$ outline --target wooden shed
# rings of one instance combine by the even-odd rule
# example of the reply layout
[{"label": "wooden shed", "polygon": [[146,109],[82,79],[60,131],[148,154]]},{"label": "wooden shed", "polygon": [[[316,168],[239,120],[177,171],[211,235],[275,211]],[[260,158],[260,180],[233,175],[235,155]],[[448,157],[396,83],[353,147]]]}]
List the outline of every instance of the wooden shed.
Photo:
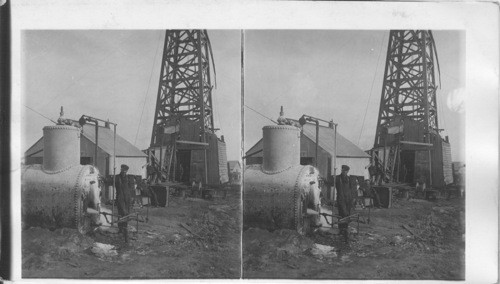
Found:
[{"label": "wooden shed", "polygon": [[[380,141],[376,141],[376,146],[370,151],[379,153],[378,154],[382,164],[384,160],[388,163],[393,159],[397,160],[394,168],[396,181],[405,183],[414,184],[418,181],[424,181],[434,187],[438,188],[443,187],[453,182],[451,151],[450,143],[448,137],[442,138],[439,133],[432,131],[426,134],[424,125],[407,117],[400,117],[395,123],[400,125],[400,129],[393,134],[386,131],[380,136]],[[390,153],[393,149],[397,149],[396,158],[391,158]],[[427,135],[429,135],[429,140],[426,139]]]},{"label": "wooden shed", "polygon": [[[170,162],[172,167],[170,171],[176,181],[188,183],[195,181],[207,182],[208,186],[217,186],[229,182],[226,148],[226,144],[223,137],[219,138],[215,133],[209,132],[205,133],[205,141],[203,142],[201,135],[201,129],[198,122],[182,118],[177,121],[174,121],[172,125],[157,129],[156,139],[148,150],[149,154],[154,156],[156,160],[161,162],[160,168],[165,168]],[[172,153],[176,154],[171,158],[168,156]],[[206,168],[206,178],[205,175],[205,166]]]}]

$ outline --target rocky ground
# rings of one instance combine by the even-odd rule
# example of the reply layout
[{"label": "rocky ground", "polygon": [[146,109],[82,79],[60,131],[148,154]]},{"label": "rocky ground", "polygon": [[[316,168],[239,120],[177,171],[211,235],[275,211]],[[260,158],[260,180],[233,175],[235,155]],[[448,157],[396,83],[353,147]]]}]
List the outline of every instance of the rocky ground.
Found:
[{"label": "rocky ground", "polygon": [[[272,232],[256,228],[249,228],[243,232],[243,278],[324,279],[368,279],[457,280],[464,279],[465,269],[464,253],[465,249],[464,200],[460,198],[445,199],[439,198],[433,202],[420,199],[395,199],[391,208],[383,209],[357,209],[365,222],[358,226],[351,224],[349,245],[345,245],[334,230],[322,230],[303,237],[292,230],[280,230]],[[143,218],[149,217],[147,222],[139,222],[139,231],[131,233],[132,241],[126,247],[116,229],[99,229],[88,235],[80,235],[73,229],[63,228],[52,230],[34,227],[25,229],[22,234],[22,278],[97,278],[101,279],[190,278],[241,278],[241,218],[240,195],[232,193],[225,199],[217,197],[212,200],[175,197],[170,199],[170,207],[136,208]],[[135,223],[129,222],[129,229],[134,232]]]},{"label": "rocky ground", "polygon": [[360,224],[358,232],[356,224],[350,224],[350,240],[348,245],[344,244],[335,230],[317,232],[307,236],[301,236],[290,230],[280,230],[271,232],[256,228],[249,228],[243,232],[243,278],[328,279],[366,279],[459,280],[465,278],[465,216],[463,199],[455,198],[448,200],[439,198],[433,202],[420,199],[395,199],[392,208],[371,210],[369,215],[367,209],[357,209],[365,221],[370,217],[370,223]]},{"label": "rocky ground", "polygon": [[146,222],[139,222],[138,231],[135,230],[135,222],[129,222],[132,239],[127,247],[115,228],[101,228],[88,235],[81,235],[74,229],[62,228],[51,231],[47,229],[32,227],[24,230],[22,234],[22,278],[126,278],[191,278],[241,278],[241,216],[240,195],[235,191],[228,193],[226,200],[216,196],[213,200],[193,198],[172,197],[168,207],[135,208]]}]

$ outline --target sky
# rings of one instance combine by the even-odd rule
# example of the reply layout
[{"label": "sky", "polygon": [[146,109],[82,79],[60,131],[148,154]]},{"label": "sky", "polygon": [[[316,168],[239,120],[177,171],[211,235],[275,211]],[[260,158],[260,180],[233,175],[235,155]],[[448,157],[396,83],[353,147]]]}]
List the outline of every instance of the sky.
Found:
[{"label": "sky", "polygon": [[[373,146],[380,101],[389,31],[337,30],[246,30],[244,47],[245,65],[244,71],[245,89],[244,98],[245,152],[262,137],[262,127],[272,123],[267,117],[277,120],[279,109],[283,105],[286,117],[297,118],[306,114],[338,123],[338,132],[365,151]],[[22,151],[26,150],[42,136],[42,128],[53,123],[46,118],[58,119],[60,106],[64,107],[66,117],[77,119],[83,114],[109,120],[118,124],[117,133],[142,150],[149,146],[157,94],[164,35],[164,30],[29,30],[22,33],[22,105]],[[209,30],[217,76],[217,88],[213,91],[214,117],[215,127],[222,129],[216,134],[226,136],[228,160],[238,160],[241,156],[241,58],[241,34],[239,30]],[[450,138],[453,161],[464,161],[465,117],[464,109],[465,67],[465,33],[458,31],[433,31],[441,69],[441,86],[437,91],[439,127],[446,130],[441,134]]]},{"label": "sky", "polygon": [[[262,136],[262,126],[273,124],[268,118],[275,120],[279,117],[280,106],[284,107],[285,117],[298,119],[301,115],[305,114],[337,123],[339,133],[364,150],[372,149],[374,141],[379,109],[389,34],[389,31],[323,30],[246,30],[245,35],[245,75],[244,114],[245,132],[244,151],[249,150]],[[437,91],[438,119],[439,128],[444,128],[442,136],[449,136],[453,161],[465,161],[465,108],[464,104],[465,92],[465,33],[457,31],[433,31],[439,60],[441,75],[441,87]]]},{"label": "sky", "polygon": [[[43,136],[42,127],[53,124],[49,119],[55,120],[59,117],[60,107],[64,106],[65,118],[78,119],[83,114],[117,123],[117,133],[142,150],[149,147],[156,103],[165,30],[29,30],[22,33],[22,99],[21,126],[22,130],[21,148],[23,152]],[[216,87],[212,92],[215,128],[220,128],[218,135],[224,135],[226,141],[228,160],[238,160],[241,155],[241,86],[241,32],[237,30],[209,30],[208,34],[211,42],[216,70]],[[215,83],[212,75],[212,84]]]}]

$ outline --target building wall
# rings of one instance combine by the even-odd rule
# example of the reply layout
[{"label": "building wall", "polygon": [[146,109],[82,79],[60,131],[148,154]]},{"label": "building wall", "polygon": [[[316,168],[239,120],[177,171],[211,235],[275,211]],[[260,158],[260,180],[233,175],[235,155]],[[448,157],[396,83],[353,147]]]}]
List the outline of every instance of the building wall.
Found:
[{"label": "building wall", "polygon": [[[89,139],[82,135],[80,141],[80,157],[83,158],[90,158],[90,164],[94,164],[95,150],[95,144],[89,140]],[[107,171],[107,162],[108,154],[102,150],[103,149],[98,148],[97,154],[97,162],[95,165],[98,169],[100,173],[100,174],[105,175],[112,173]]]},{"label": "building wall", "polygon": [[451,152],[451,148],[450,143],[444,142],[442,144],[443,157],[442,162],[443,160],[443,169],[444,181],[445,185],[453,183],[453,174],[452,165]]},{"label": "building wall", "polygon": [[432,137],[434,145],[432,153],[432,172],[433,176],[432,185],[435,187],[443,187],[453,182],[453,178],[451,164],[451,151],[449,142],[443,141],[438,135]]},{"label": "building wall", "polygon": [[229,173],[227,159],[227,151],[225,142],[219,141],[219,139],[217,143],[218,147],[218,151],[219,175],[219,179],[221,183],[227,183],[229,180]]},{"label": "building wall", "polygon": [[43,157],[38,157],[34,156],[36,157],[26,157],[25,162],[26,165],[41,164],[43,164]]},{"label": "building wall", "polygon": [[262,156],[258,157],[260,156],[250,156],[252,157],[247,157],[245,163],[246,165],[261,164],[263,163],[263,158]]},{"label": "building wall", "polygon": [[227,160],[226,147],[225,143],[219,140],[216,135],[207,135],[208,139],[209,147],[207,151],[207,160],[208,170],[207,168],[208,176],[208,184],[215,186],[225,183],[229,181],[228,175]]}]

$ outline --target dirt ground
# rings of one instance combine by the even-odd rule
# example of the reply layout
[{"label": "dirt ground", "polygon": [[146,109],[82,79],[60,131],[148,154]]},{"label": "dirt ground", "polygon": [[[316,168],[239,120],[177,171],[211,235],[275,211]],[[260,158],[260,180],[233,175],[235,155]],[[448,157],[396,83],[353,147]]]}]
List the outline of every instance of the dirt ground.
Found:
[{"label": "dirt ground", "polygon": [[[464,199],[459,198],[445,199],[439,198],[433,202],[420,199],[395,199],[390,209],[374,209],[370,211],[370,224],[360,224],[358,233],[356,224],[350,223],[350,240],[348,246],[342,241],[336,230],[317,232],[304,237],[291,230],[280,230],[271,232],[256,228],[249,228],[243,232],[243,278],[328,279],[360,279],[463,280],[465,276],[465,224]],[[366,221],[368,217],[368,209],[356,209]]]},{"label": "dirt ground", "polygon": [[[116,233],[116,228],[103,230],[99,229],[88,235],[81,235],[74,229],[63,228],[51,231],[47,229],[32,227],[22,232],[22,278],[126,278],[191,278],[241,278],[241,205],[239,190],[229,192],[226,199],[216,197],[212,200],[193,198],[172,197],[168,207],[149,208],[148,222],[139,222],[139,230],[130,234],[132,238],[129,245],[125,247],[122,236]],[[148,207],[133,209],[140,212],[141,216],[146,218]],[[135,222],[129,222],[129,230],[135,231]]]}]

